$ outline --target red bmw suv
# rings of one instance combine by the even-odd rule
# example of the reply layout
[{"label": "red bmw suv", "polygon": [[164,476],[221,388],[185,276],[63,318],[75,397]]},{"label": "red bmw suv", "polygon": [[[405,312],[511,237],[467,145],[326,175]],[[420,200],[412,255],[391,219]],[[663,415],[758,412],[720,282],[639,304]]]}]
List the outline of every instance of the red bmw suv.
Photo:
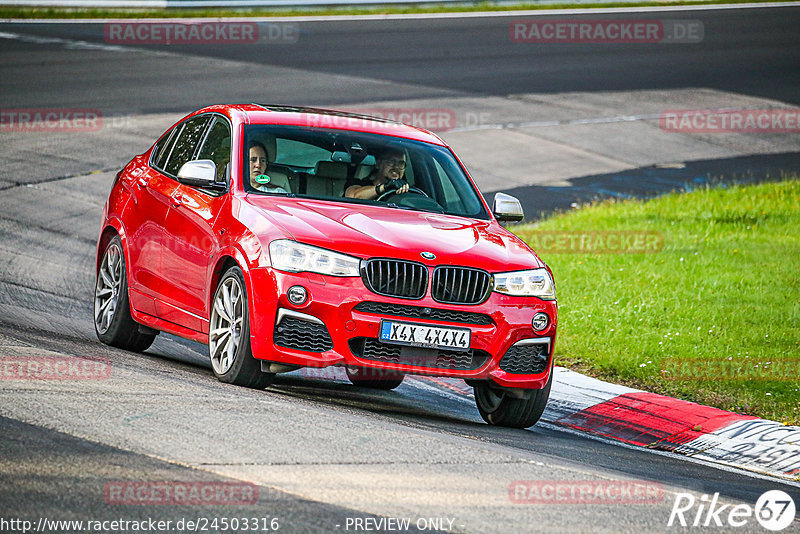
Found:
[{"label": "red bmw suv", "polygon": [[425,130],[372,117],[326,110],[252,104],[211,106],[192,113],[173,126],[145,153],[135,157],[116,175],[105,209],[98,244],[94,323],[100,341],[127,350],[144,351],[162,331],[208,344],[213,373],[223,382],[258,388],[267,387],[276,374],[306,367],[344,366],[356,386],[389,389],[398,387],[407,373],[462,378],[474,388],[477,407],[487,423],[524,428],[537,423],[549,398],[558,308],[551,271],[524,242],[499,224],[523,219],[522,207],[514,197],[496,193],[491,211],[458,157],[439,137]]}]

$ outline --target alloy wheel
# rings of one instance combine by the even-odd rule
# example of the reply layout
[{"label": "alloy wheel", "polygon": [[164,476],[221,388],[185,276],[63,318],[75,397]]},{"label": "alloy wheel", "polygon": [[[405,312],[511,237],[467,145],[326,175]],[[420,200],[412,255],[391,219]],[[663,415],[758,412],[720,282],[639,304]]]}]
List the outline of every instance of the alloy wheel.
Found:
[{"label": "alloy wheel", "polygon": [[212,367],[219,376],[229,371],[234,362],[239,345],[242,329],[244,315],[243,310],[244,301],[242,288],[238,280],[234,277],[228,277],[220,285],[215,295],[212,309],[209,341]]},{"label": "alloy wheel", "polygon": [[119,302],[123,276],[124,265],[121,251],[116,243],[112,243],[106,251],[101,264],[96,283],[94,307],[94,317],[97,330],[101,333],[107,332],[115,315]]}]

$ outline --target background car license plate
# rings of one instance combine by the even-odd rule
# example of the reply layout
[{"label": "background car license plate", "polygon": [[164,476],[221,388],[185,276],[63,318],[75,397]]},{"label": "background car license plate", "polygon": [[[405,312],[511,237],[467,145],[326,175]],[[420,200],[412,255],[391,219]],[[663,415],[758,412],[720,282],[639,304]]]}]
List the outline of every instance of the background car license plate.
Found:
[{"label": "background car license plate", "polygon": [[463,351],[469,350],[470,346],[471,331],[467,328],[454,328],[393,321],[381,320],[380,340],[387,343],[434,348],[444,348]]}]

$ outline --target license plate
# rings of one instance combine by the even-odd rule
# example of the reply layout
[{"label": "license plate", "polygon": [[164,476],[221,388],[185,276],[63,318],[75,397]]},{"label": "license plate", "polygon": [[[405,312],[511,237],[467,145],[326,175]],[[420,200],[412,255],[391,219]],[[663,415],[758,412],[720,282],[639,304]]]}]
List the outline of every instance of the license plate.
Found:
[{"label": "license plate", "polygon": [[403,322],[382,320],[380,330],[380,340],[386,343],[431,348],[443,348],[460,351],[467,351],[470,347],[471,330],[467,328],[458,328],[444,327]]}]

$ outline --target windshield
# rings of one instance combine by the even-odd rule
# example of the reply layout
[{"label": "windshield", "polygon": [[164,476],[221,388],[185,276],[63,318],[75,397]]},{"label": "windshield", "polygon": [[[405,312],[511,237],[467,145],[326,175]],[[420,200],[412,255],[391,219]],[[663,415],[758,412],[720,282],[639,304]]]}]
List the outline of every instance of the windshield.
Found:
[{"label": "windshield", "polygon": [[379,204],[395,208],[425,211],[485,219],[489,217],[477,191],[449,149],[437,145],[388,136],[340,130],[287,126],[252,125],[245,128],[244,161],[245,190],[252,193],[288,195],[358,203]]}]

